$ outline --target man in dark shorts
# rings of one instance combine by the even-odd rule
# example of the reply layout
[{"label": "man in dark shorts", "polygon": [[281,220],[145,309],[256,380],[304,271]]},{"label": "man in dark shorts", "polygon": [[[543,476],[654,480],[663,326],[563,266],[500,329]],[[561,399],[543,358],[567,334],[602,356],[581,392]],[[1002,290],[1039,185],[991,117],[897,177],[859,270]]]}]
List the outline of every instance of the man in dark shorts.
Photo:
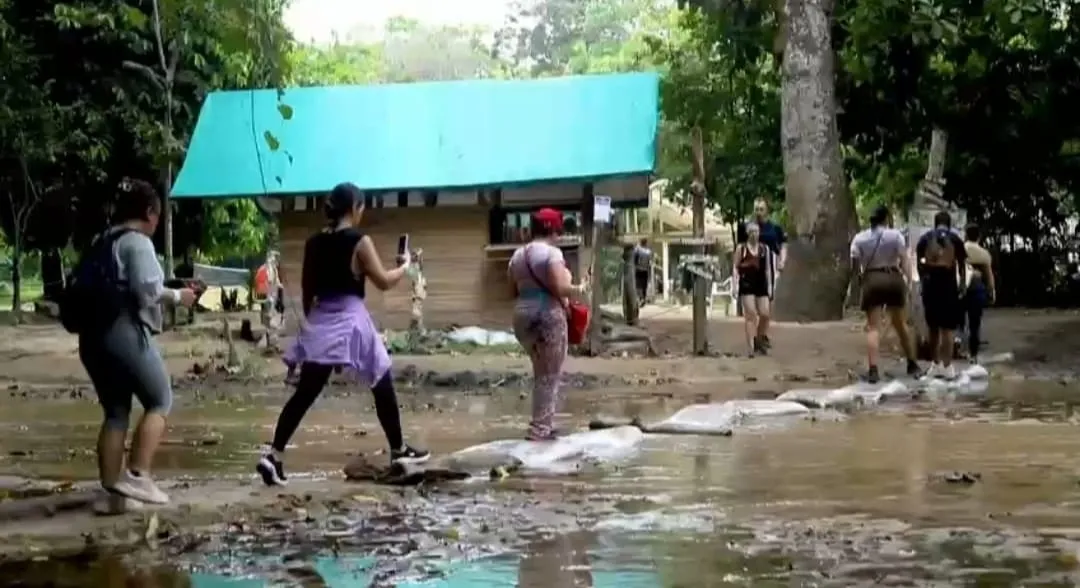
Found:
[{"label": "man in dark shorts", "polygon": [[935,227],[920,238],[916,246],[916,251],[925,319],[929,330],[929,342],[933,362],[927,375],[953,380],[957,374],[952,362],[954,350],[954,333],[960,324],[963,311],[963,290],[960,284],[966,284],[966,253],[963,241],[952,229],[950,215],[944,211],[935,214],[934,223]]},{"label": "man in dark shorts", "polygon": [[852,241],[850,253],[852,264],[861,276],[861,306],[866,315],[867,348],[869,369],[867,379],[871,383],[877,383],[880,379],[878,364],[880,352],[880,327],[883,309],[888,314],[890,321],[897,333],[907,360],[907,373],[913,377],[921,374],[915,358],[915,347],[907,326],[906,313],[908,283],[910,279],[910,264],[908,260],[906,240],[901,232],[889,226],[891,216],[887,206],[878,206],[870,217],[870,228],[857,234]]}]

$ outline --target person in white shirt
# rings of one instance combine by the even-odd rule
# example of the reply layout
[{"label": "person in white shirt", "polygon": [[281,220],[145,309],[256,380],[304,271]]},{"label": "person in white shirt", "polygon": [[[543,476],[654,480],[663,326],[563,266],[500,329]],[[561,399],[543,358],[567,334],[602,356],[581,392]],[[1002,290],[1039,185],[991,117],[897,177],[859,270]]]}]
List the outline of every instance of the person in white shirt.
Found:
[{"label": "person in white shirt", "polygon": [[866,314],[867,349],[869,366],[867,380],[872,383],[879,382],[880,329],[883,309],[888,315],[891,323],[897,332],[907,360],[907,373],[912,376],[920,375],[920,369],[916,361],[915,346],[906,321],[906,309],[909,285],[911,281],[911,268],[907,253],[906,240],[901,232],[891,227],[891,214],[886,206],[878,206],[870,217],[870,228],[858,233],[852,240],[850,252],[853,267],[861,279],[861,307]]}]

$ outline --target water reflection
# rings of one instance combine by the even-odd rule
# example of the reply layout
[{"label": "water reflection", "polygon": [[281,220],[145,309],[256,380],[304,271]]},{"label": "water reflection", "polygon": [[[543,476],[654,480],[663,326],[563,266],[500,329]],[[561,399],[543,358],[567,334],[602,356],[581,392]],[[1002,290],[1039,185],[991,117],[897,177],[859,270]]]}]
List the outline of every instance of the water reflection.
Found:
[{"label": "water reflection", "polygon": [[594,537],[592,533],[581,532],[545,537],[537,537],[530,540],[520,559],[518,570],[518,588],[577,588],[594,586],[589,557],[589,549]]},{"label": "water reflection", "polygon": [[[491,586],[653,588],[658,586],[827,584],[848,586],[884,578],[920,579],[959,585],[980,581],[996,585],[1067,580],[1072,586],[1080,548],[1079,442],[1068,388],[995,389],[986,401],[926,403],[838,422],[797,422],[784,429],[742,430],[732,437],[648,436],[641,456],[629,466],[553,480],[480,484],[430,492],[385,526],[352,509],[358,523],[345,540],[313,525],[288,529],[289,538],[251,537],[270,557],[247,554],[225,539],[209,552],[191,554],[172,562],[196,573],[151,567],[128,568],[117,558],[87,558],[0,566],[0,584],[12,586],[253,588],[278,584],[337,588],[378,586],[467,588]],[[445,408],[412,415],[409,422],[428,444],[446,452],[474,442],[519,435],[525,413],[522,398],[440,396],[431,402]],[[252,425],[252,414],[229,407],[187,415],[197,425],[181,426],[170,435],[179,439],[197,439],[211,431],[224,439],[215,446],[176,445],[166,451],[165,470],[249,469],[251,448],[268,433]],[[331,404],[302,432],[296,462],[336,470],[344,447],[379,445],[379,435],[363,436],[350,414]],[[685,403],[672,400],[630,400],[583,394],[571,403],[566,419],[581,422],[596,414],[648,417],[670,413]],[[92,427],[44,417],[44,427],[12,437],[48,452],[71,430],[89,446]],[[950,484],[937,473],[956,470],[980,472],[983,481],[970,485]],[[340,544],[340,558],[304,544]]]}]

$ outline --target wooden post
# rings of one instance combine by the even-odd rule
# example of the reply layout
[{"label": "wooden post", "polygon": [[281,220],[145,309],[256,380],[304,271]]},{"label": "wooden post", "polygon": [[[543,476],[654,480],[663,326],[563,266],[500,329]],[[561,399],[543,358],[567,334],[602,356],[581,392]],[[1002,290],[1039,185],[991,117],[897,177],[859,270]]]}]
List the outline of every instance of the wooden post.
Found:
[{"label": "wooden post", "polygon": [[[705,230],[704,207],[706,191],[703,141],[701,128],[695,126],[691,131],[693,161],[692,206],[692,224],[694,237],[701,240],[695,248],[697,254],[704,255],[706,251],[704,245]],[[693,351],[695,355],[704,355],[708,353],[707,325],[707,286],[705,278],[695,273],[693,285]]]},{"label": "wooden post", "polygon": [[622,260],[622,287],[623,311],[626,324],[632,326],[638,323],[641,302],[638,297],[636,278],[636,266],[634,258],[634,245],[623,245]]},{"label": "wooden post", "polygon": [[582,205],[583,231],[582,237],[589,256],[587,275],[592,280],[591,289],[590,312],[592,318],[589,325],[586,344],[589,355],[594,356],[599,355],[602,351],[602,321],[601,317],[602,287],[598,261],[605,232],[595,223],[594,213],[595,199],[594,186],[591,182],[583,187]]},{"label": "wooden post", "polygon": [[420,338],[425,333],[424,311],[423,306],[426,299],[426,280],[423,273],[422,249],[417,249],[410,252],[412,263],[408,271],[411,285],[411,298],[410,315],[409,338],[418,343]]},{"label": "wooden post", "polygon": [[662,254],[661,261],[662,281],[663,289],[662,298],[665,303],[671,303],[671,297],[672,283],[670,269],[670,243],[665,239],[662,243]]}]

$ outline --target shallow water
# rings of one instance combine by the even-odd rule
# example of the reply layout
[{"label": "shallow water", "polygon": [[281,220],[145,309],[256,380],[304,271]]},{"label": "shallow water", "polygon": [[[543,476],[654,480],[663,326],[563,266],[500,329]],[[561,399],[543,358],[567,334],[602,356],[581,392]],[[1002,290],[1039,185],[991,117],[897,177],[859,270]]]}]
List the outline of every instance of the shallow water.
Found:
[{"label": "shallow water", "polygon": [[[175,554],[168,568],[146,570],[125,559],[95,559],[65,568],[53,561],[31,563],[32,569],[0,569],[0,584],[40,587],[62,578],[71,586],[264,586],[270,582],[308,586],[677,586],[1028,585],[1076,585],[1080,538],[1080,443],[1071,406],[1080,391],[1052,383],[995,383],[986,398],[971,402],[946,399],[893,407],[840,422],[799,421],[787,427],[740,431],[731,437],[650,436],[633,462],[567,478],[462,485],[416,494],[405,509],[373,518],[343,516],[299,522],[287,528],[234,531]],[[160,464],[162,475],[222,473],[248,475],[256,445],[269,436],[276,406],[260,409],[226,402],[180,409]],[[5,446],[28,454],[0,459],[0,473],[92,476],[92,458],[84,452],[95,432],[97,413],[90,403],[25,403],[6,411],[0,428]],[[410,435],[443,452],[487,440],[521,435],[529,400],[518,395],[466,396],[417,394],[404,398]],[[312,470],[338,470],[345,450],[379,448],[381,435],[364,398],[328,399],[311,416],[289,460]],[[627,393],[580,392],[569,398],[566,419],[580,424],[597,415],[645,418],[670,414],[693,399]],[[943,472],[977,472],[982,478],[973,484],[949,483]],[[348,406],[366,405],[359,418]]]}]

